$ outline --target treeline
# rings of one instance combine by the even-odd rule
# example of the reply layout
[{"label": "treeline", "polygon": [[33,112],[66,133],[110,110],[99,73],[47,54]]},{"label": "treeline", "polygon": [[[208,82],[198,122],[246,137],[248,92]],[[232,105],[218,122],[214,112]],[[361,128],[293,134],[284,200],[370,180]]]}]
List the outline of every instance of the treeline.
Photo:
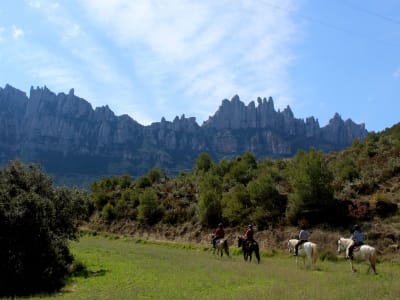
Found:
[{"label": "treeline", "polygon": [[127,175],[115,178],[105,178],[91,185],[90,195],[96,211],[105,222],[117,222],[129,219],[149,226],[158,223],[174,225],[186,222],[199,223],[205,226],[214,226],[221,221],[228,226],[242,226],[251,222],[261,230],[270,226],[306,223],[312,225],[325,223],[331,226],[343,226],[361,220],[368,220],[374,217],[386,217],[396,213],[399,193],[399,180],[393,182],[389,192],[381,187],[381,183],[387,183],[390,178],[398,178],[400,170],[400,126],[397,125],[379,134],[372,133],[363,141],[354,141],[352,146],[344,151],[326,154],[311,148],[308,152],[300,150],[292,159],[276,160],[268,159],[257,161],[252,153],[246,153],[232,160],[213,161],[207,153],[203,153],[196,159],[193,172],[181,173],[178,177],[170,178],[160,169],[152,169],[145,176],[135,179]]}]

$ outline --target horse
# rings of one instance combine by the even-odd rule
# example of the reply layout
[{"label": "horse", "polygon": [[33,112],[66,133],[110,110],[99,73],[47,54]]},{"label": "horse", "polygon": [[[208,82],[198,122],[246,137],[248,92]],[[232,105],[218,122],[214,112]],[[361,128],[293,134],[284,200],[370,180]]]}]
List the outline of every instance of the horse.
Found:
[{"label": "horse", "polygon": [[242,247],[243,254],[245,262],[246,261],[249,259],[250,263],[252,259],[252,253],[254,252],[257,259],[257,262],[260,263],[259,245],[258,244],[256,241],[248,241],[246,242],[244,238],[239,236],[238,239],[238,247]]},{"label": "horse", "polygon": [[[376,269],[376,250],[375,248],[368,245],[360,245],[362,246],[358,246],[353,249],[353,256],[354,258],[363,259],[367,261],[368,263],[368,267],[367,272],[368,274],[371,269],[375,274],[377,274]],[[346,258],[348,258],[348,248],[352,240],[348,238],[344,238],[342,237],[337,241],[338,247],[338,254],[340,254],[342,250],[346,250]],[[349,259],[352,273],[353,272],[357,272],[353,265],[353,260]]]},{"label": "horse", "polygon": [[[303,259],[303,264],[304,268],[306,268],[306,264],[305,260],[307,256],[311,269],[314,269],[314,266],[318,258],[318,248],[316,244],[312,242],[306,242],[299,246],[298,250],[298,254],[296,257],[296,265],[298,268],[298,257],[302,257]],[[295,246],[299,240],[297,239],[290,239],[287,244],[288,245],[288,249],[290,253],[295,251]]]},{"label": "horse", "polygon": [[[228,240],[225,238],[220,238],[222,239],[217,239],[215,243],[215,247],[213,251],[214,256],[216,254],[221,256],[222,258],[224,251],[229,258],[229,251]],[[211,244],[213,240],[215,236],[215,235],[212,235],[211,238]]]}]

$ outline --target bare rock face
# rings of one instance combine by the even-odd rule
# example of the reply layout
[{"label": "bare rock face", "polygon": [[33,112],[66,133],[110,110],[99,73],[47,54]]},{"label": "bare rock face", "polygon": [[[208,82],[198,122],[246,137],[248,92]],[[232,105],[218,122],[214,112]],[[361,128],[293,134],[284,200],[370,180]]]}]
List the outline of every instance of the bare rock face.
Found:
[{"label": "bare rock face", "polygon": [[56,95],[45,87],[31,88],[29,97],[23,92],[7,85],[0,89],[0,164],[4,165],[10,160],[19,158],[27,162],[37,162],[43,165],[46,171],[53,175],[56,183],[74,185],[86,185],[95,179],[127,173],[137,176],[145,174],[150,169],[155,167],[160,168],[173,175],[181,171],[191,170],[198,155],[202,152],[207,152],[216,161],[222,158],[231,158],[252,151],[257,158],[272,157],[277,158],[290,157],[300,148],[306,150],[311,146],[324,151],[338,150],[350,145],[353,139],[363,139],[367,134],[364,124],[356,124],[350,120],[343,121],[337,113],[325,127],[320,127],[318,121],[311,116],[305,120],[295,118],[290,106],[281,112],[275,110],[272,98],[257,99],[257,103],[251,102],[246,106],[237,95],[230,100],[223,100],[217,112],[199,127],[194,117],[177,117],[171,122],[163,119],[148,126],[141,125],[127,115],[116,116],[108,106],[94,108],[86,101],[76,96],[72,88],[68,94],[60,93]]}]

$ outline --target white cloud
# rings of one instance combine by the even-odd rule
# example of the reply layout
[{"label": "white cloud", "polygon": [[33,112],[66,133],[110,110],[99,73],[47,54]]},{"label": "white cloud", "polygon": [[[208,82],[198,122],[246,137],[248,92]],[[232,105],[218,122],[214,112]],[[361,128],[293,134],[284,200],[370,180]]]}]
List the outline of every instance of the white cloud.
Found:
[{"label": "white cloud", "polygon": [[33,8],[40,8],[41,6],[41,2],[39,1],[30,0],[32,1],[28,1],[28,5]]},{"label": "white cloud", "polygon": [[[290,82],[287,75],[288,69],[294,58],[289,47],[296,38],[297,28],[288,12],[296,10],[295,1],[291,0],[270,1],[284,9],[273,9],[259,1],[210,1],[174,0],[164,2],[147,0],[128,1],[124,0],[84,0],[86,13],[122,47],[131,52],[138,76],[154,87],[153,92],[155,98],[166,98],[168,90],[180,93],[181,97],[201,99],[201,103],[195,103],[199,110],[206,111],[214,110],[223,98],[229,98],[235,94],[239,94],[242,100],[246,102],[254,99],[258,96],[270,96],[286,105],[290,102]],[[255,94],[272,92],[275,94]]]},{"label": "white cloud", "polygon": [[396,70],[394,73],[393,71],[393,75],[392,73],[393,77],[398,78],[400,77],[400,69]]},{"label": "white cloud", "polygon": [[14,39],[18,39],[24,36],[24,31],[20,28],[19,28],[14,25],[12,27],[12,35]]}]

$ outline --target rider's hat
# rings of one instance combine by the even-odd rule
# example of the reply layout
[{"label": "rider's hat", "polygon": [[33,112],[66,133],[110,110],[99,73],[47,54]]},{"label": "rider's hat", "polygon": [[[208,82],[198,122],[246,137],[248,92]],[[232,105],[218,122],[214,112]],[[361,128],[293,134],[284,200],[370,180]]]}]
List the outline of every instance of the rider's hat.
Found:
[{"label": "rider's hat", "polygon": [[221,223],[219,223],[218,226],[221,227],[224,225]]},{"label": "rider's hat", "polygon": [[249,224],[248,227],[251,228],[253,227],[252,224]]},{"label": "rider's hat", "polygon": [[353,226],[353,230],[359,230],[360,228],[358,224],[356,224]]}]

